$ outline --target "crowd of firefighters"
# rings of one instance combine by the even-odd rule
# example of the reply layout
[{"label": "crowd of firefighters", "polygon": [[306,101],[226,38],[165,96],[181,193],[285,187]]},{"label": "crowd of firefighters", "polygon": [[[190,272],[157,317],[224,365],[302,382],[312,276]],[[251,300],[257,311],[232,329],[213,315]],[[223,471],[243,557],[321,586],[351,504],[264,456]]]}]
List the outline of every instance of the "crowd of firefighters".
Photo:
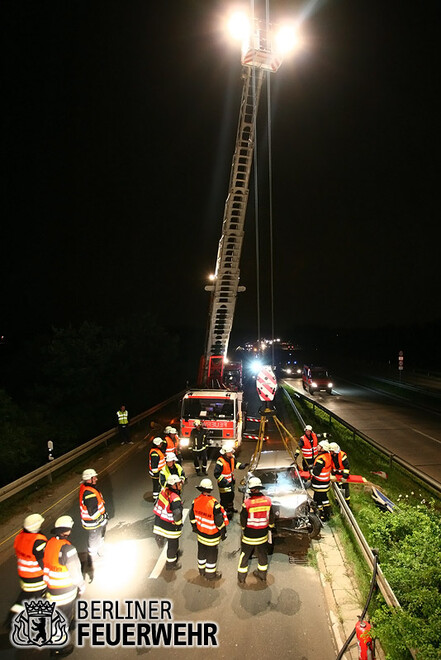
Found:
[{"label": "crowd of firefighters", "polygon": [[[10,617],[24,609],[24,600],[45,597],[61,610],[69,622],[73,621],[75,599],[85,591],[85,583],[78,554],[69,539],[74,522],[70,515],[63,515],[56,520],[49,541],[40,531],[44,519],[40,514],[34,513],[25,518],[22,531],[16,536],[14,543],[21,589],[20,594],[10,613]],[[189,517],[193,532],[197,534],[197,564],[200,575],[209,581],[218,580],[222,574],[217,569],[219,543],[226,538],[229,523],[237,511],[234,507],[236,469],[243,470],[249,465],[236,460],[233,444],[223,444],[215,464],[213,475],[219,490],[219,502],[213,495],[213,482],[207,475],[208,460],[207,456],[208,444],[207,434],[202,423],[196,421],[190,437],[196,475],[203,476],[197,488],[200,493],[192,502]],[[181,494],[186,477],[182,464],[178,434],[174,427],[166,426],[163,436],[154,436],[148,454],[149,472],[152,479],[154,507],[154,534],[159,546],[167,544],[166,570],[181,569],[179,542],[183,527],[183,505]],[[303,475],[310,478],[306,485],[312,488],[319,515],[324,522],[332,515],[329,496],[330,482],[340,475],[339,485],[343,490],[346,501],[350,502],[348,480],[350,470],[347,456],[336,443],[318,437],[308,424],[299,442],[295,461],[302,460]],[[239,586],[246,582],[250,558],[255,554],[258,564],[254,574],[261,582],[266,582],[268,567],[268,546],[275,523],[275,514],[270,497],[263,493],[264,488],[259,478],[251,476],[248,480],[248,490],[240,512],[241,544],[237,576]],[[98,566],[103,554],[104,538],[108,517],[103,496],[97,485],[98,476],[94,468],[83,470],[79,494],[79,507],[81,523],[88,535],[88,561],[91,566]],[[74,648],[66,647],[50,651],[54,655],[68,655]]]}]

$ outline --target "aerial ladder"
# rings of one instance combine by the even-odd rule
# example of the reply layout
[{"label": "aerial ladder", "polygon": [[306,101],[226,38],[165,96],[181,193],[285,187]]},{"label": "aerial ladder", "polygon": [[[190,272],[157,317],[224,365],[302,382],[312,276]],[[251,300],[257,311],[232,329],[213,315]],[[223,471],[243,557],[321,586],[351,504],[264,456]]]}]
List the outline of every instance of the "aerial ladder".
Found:
[{"label": "aerial ladder", "polygon": [[240,262],[244,233],[244,226],[249,194],[249,182],[254,152],[256,119],[263,80],[266,71],[276,72],[281,63],[282,57],[275,44],[275,31],[269,26],[255,18],[242,45],[243,85],[238,127],[229,183],[229,188],[224,210],[221,238],[219,242],[215,271],[212,284],[205,286],[205,290],[211,292],[207,329],[205,353],[201,359],[198,381],[203,387],[214,388],[223,387],[223,370],[233,323],[237,294],[245,290],[245,286],[240,286]]}]

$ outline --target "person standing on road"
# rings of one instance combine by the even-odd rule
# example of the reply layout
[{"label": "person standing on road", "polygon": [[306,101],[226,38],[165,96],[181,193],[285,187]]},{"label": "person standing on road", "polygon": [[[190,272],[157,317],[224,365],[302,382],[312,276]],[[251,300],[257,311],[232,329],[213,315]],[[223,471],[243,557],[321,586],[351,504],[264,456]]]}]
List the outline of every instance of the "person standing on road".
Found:
[{"label": "person standing on road", "polygon": [[116,413],[117,417],[117,421],[119,434],[121,439],[121,445],[128,444],[134,444],[130,439],[129,420],[129,415],[126,409],[125,405],[121,405],[120,409]]},{"label": "person standing on road", "polygon": [[176,430],[171,426],[166,426],[164,433],[165,433],[165,437],[166,447],[165,451],[166,455],[173,454],[178,455],[179,447],[179,439],[177,435]]},{"label": "person standing on road", "polygon": [[322,521],[327,522],[332,515],[332,511],[329,499],[329,491],[330,487],[332,466],[333,466],[331,455],[329,451],[329,444],[325,439],[319,443],[319,453],[315,460],[311,473],[311,483],[314,494],[313,498],[317,505],[319,515]]},{"label": "person standing on road", "polygon": [[161,470],[159,474],[159,483],[161,488],[164,488],[169,477],[173,474],[179,476],[184,484],[186,478],[185,473],[183,468],[177,461],[177,457],[174,453],[170,453],[165,455],[165,466]]},{"label": "person standing on road", "polygon": [[153,510],[155,517],[155,521],[153,531],[156,537],[157,544],[161,547],[167,542],[167,551],[166,570],[177,570],[182,567],[178,560],[180,554],[179,547],[179,539],[182,533],[183,521],[183,507],[180,493],[182,486],[182,481],[180,477],[176,475],[171,475],[168,479],[166,485],[161,491]]},{"label": "person standing on road", "polygon": [[202,493],[193,501],[190,513],[190,521],[192,525],[193,532],[197,533],[198,551],[198,568],[200,575],[204,576],[208,580],[216,580],[222,578],[222,573],[217,571],[218,551],[218,547],[221,539],[226,540],[226,527],[229,523],[228,518],[224,509],[211,494],[213,489],[213,485],[210,479],[206,478],[202,479],[197,489]]},{"label": "person standing on road", "polygon": [[14,544],[14,548],[17,560],[17,569],[20,582],[21,591],[15,603],[11,608],[8,620],[15,614],[24,610],[23,600],[42,598],[46,591],[46,584],[44,580],[44,567],[43,558],[47,540],[46,536],[39,532],[44,519],[40,514],[33,513],[29,515],[24,519],[22,531],[15,537]]},{"label": "person standing on road", "polygon": [[229,521],[233,518],[234,513],[238,511],[234,507],[235,483],[234,472],[235,468],[244,470],[250,463],[244,463],[236,462],[234,456],[234,448],[228,444],[224,444],[220,451],[220,455],[216,462],[214,469],[214,476],[218,482],[220,497],[220,503],[225,508]]},{"label": "person standing on road", "polygon": [[193,460],[196,471],[196,475],[207,474],[208,454],[207,450],[208,446],[207,434],[205,428],[200,420],[194,420],[194,427],[190,434],[190,445],[192,448]]},{"label": "person standing on road", "polygon": [[160,437],[155,437],[152,442],[152,446],[149,452],[149,471],[152,481],[152,493],[155,503],[161,490],[160,481],[160,473],[166,464],[165,459],[165,441]]},{"label": "person standing on road", "polygon": [[299,439],[298,448],[295,453],[295,460],[301,452],[302,456],[302,466],[304,471],[310,471],[313,466],[315,458],[318,454],[318,440],[317,436],[313,431],[311,425],[306,425],[304,431],[304,435]]},{"label": "person standing on road", "polygon": [[[55,527],[51,532],[55,535],[49,539],[44,552],[44,578],[47,585],[46,598],[51,602],[55,603],[56,607],[63,613],[67,620],[69,627],[71,627],[74,619],[74,609],[77,596],[83,594],[85,590],[85,582],[82,574],[80,561],[76,549],[67,538],[70,536],[74,521],[69,515],[63,515],[56,520]],[[75,645],[71,644],[63,648],[51,650],[51,656],[64,656],[69,654]]]},{"label": "person standing on road", "polygon": [[270,497],[260,493],[263,488],[261,480],[257,477],[251,477],[249,481],[250,496],[244,501],[240,515],[240,521],[242,529],[241,551],[238,568],[238,581],[240,585],[245,583],[248,571],[248,563],[254,550],[257,556],[258,562],[258,568],[253,571],[253,575],[263,582],[267,581],[268,561],[268,550],[269,530],[275,527],[275,516]]},{"label": "person standing on road", "polygon": [[101,492],[96,486],[98,478],[96,471],[90,468],[83,471],[82,476],[82,481],[79,492],[79,503],[82,526],[88,533],[88,558],[91,565],[104,555],[103,549],[104,539],[108,517],[105,508],[105,502]]},{"label": "person standing on road", "polygon": [[329,445],[332,461],[332,475],[339,475],[343,478],[337,482],[337,486],[342,490],[346,502],[350,507],[350,496],[349,485],[347,481],[350,474],[350,467],[347,455],[336,442],[331,442]]}]

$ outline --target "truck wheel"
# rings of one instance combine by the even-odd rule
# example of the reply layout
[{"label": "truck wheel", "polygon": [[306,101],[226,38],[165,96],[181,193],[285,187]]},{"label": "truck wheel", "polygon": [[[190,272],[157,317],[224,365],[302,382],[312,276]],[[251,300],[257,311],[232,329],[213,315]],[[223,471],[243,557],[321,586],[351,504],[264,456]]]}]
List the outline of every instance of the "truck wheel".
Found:
[{"label": "truck wheel", "polygon": [[308,537],[311,539],[317,538],[319,536],[321,528],[322,528],[322,524],[318,516],[312,513],[310,513],[308,517],[309,521],[309,526]]}]

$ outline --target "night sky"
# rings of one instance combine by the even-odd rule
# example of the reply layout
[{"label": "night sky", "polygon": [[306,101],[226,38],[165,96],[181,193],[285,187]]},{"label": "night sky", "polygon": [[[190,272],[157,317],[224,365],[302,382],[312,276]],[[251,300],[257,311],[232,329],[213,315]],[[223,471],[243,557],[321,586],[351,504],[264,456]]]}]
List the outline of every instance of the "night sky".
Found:
[{"label": "night sky", "polygon": [[[204,334],[209,298],[203,287],[215,264],[238,119],[241,90],[240,48],[226,43],[218,25],[230,4],[216,0],[23,1],[11,0],[1,2],[2,58],[2,251],[0,335],[92,320],[102,323],[135,311],[155,312],[165,327],[183,327]],[[296,326],[316,323],[347,327],[368,327],[431,321],[439,317],[440,247],[438,236],[440,196],[439,24],[436,1],[413,3],[379,0],[331,0],[317,3],[303,25],[305,48],[271,77],[271,100],[275,307],[275,333],[290,337]],[[263,334],[270,334],[267,157],[267,95],[263,90],[258,139],[261,255],[261,313]],[[235,328],[253,338],[257,334],[254,216],[254,185],[252,181],[240,280],[248,289],[238,299]],[[272,1],[272,16],[294,16],[309,3]]]}]

